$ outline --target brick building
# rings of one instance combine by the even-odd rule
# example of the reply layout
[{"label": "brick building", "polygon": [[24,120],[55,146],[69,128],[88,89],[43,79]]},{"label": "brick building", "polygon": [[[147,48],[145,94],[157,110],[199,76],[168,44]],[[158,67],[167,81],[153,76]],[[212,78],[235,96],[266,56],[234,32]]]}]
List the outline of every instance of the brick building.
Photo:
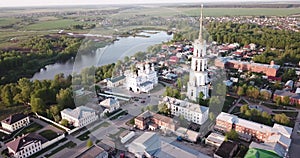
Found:
[{"label": "brick building", "polygon": [[298,104],[300,105],[300,94],[296,93],[293,93],[289,91],[283,90],[276,90],[273,95],[273,101],[276,101],[276,98],[279,97],[280,97],[282,102],[284,99],[284,97],[289,97],[290,103],[291,105]]},{"label": "brick building", "polygon": [[270,64],[265,64],[249,62],[234,60],[230,58],[226,57],[222,57],[215,60],[215,66],[222,68],[226,68],[237,69],[245,71],[249,71],[258,73],[262,73],[268,76],[276,77],[278,69],[280,68],[280,65],[276,65],[272,60]]}]

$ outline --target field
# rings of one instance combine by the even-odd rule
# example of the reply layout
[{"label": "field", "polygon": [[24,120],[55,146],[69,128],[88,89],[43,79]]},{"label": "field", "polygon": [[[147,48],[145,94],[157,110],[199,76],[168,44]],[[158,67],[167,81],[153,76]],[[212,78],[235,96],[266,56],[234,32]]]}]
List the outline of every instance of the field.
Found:
[{"label": "field", "polygon": [[75,21],[71,19],[58,19],[60,20],[56,20],[42,21],[38,22],[34,24],[31,24],[25,27],[24,29],[27,30],[35,30],[33,31],[42,30],[49,30],[62,29],[66,29],[73,25],[78,24],[83,24],[83,22]]}]

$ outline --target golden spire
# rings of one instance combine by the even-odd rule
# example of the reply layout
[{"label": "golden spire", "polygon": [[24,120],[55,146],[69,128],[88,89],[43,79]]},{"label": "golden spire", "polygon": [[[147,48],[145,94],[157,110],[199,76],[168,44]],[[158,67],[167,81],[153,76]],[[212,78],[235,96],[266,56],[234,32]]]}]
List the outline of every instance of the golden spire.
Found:
[{"label": "golden spire", "polygon": [[203,23],[202,25],[203,21],[202,23],[203,19],[203,4],[201,4],[200,18],[199,21],[200,21],[200,25],[199,36],[199,40],[202,41],[202,27]]}]

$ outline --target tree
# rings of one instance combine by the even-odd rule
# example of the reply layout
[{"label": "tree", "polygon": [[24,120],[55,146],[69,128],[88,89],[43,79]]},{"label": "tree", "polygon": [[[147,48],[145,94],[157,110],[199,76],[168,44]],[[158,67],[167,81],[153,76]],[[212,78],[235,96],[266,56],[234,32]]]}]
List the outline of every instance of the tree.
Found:
[{"label": "tree", "polygon": [[89,139],[87,142],[87,147],[89,148],[93,146],[93,141]]},{"label": "tree", "polygon": [[166,115],[170,115],[171,113],[171,108],[170,110],[166,104],[159,104],[158,107],[159,113]]},{"label": "tree", "polygon": [[290,104],[290,100],[289,96],[284,96],[282,100],[282,103],[285,105],[289,105]]},{"label": "tree", "polygon": [[244,114],[244,112],[245,114],[247,110],[250,110],[248,105],[246,104],[242,106],[241,105],[240,112]]},{"label": "tree", "polygon": [[271,94],[267,91],[261,91],[260,94],[260,98],[264,100],[269,100],[271,96]]},{"label": "tree", "polygon": [[181,90],[183,83],[182,85],[182,80],[183,79],[179,78],[177,80],[177,87],[180,91]]},{"label": "tree", "polygon": [[278,107],[281,103],[281,97],[280,96],[276,96],[275,99],[276,104]]},{"label": "tree", "polygon": [[61,89],[57,95],[56,96],[56,100],[59,106],[63,108],[61,109],[66,108],[74,108],[75,106],[74,101],[73,94],[70,88],[66,88],[68,89]]},{"label": "tree", "polygon": [[63,119],[62,119],[60,123],[62,125],[66,127],[68,127],[69,122],[67,121],[69,120]]},{"label": "tree", "polygon": [[32,112],[37,113],[43,113],[45,112],[44,108],[45,110],[46,105],[44,101],[40,98],[36,98],[32,96],[31,99],[30,103]]},{"label": "tree", "polygon": [[275,121],[276,122],[280,124],[287,125],[291,122],[290,121],[289,117],[288,117],[283,113],[279,114],[275,114],[273,118]]},{"label": "tree", "polygon": [[130,60],[131,59],[127,56],[125,56],[124,59],[124,63],[127,64],[128,64],[128,63]]},{"label": "tree", "polygon": [[13,95],[11,89],[11,85],[8,85],[8,84],[4,86],[1,90],[1,99],[3,103],[7,106],[12,106],[14,104]]},{"label": "tree", "polygon": [[20,102],[26,104],[30,101],[30,97],[32,90],[32,84],[30,80],[26,78],[21,78],[20,80],[19,78],[18,84],[18,88],[22,91],[18,94],[21,96],[18,97]]},{"label": "tree", "polygon": [[237,91],[237,95],[242,96],[245,94],[244,88],[240,86],[239,86]]},{"label": "tree", "polygon": [[210,120],[212,121],[216,118],[214,113],[212,112],[210,112],[209,115]]},{"label": "tree", "polygon": [[233,130],[231,130],[225,134],[225,139],[226,139],[229,140],[227,139],[233,140],[237,140],[239,136],[237,132],[236,131],[232,129]]}]

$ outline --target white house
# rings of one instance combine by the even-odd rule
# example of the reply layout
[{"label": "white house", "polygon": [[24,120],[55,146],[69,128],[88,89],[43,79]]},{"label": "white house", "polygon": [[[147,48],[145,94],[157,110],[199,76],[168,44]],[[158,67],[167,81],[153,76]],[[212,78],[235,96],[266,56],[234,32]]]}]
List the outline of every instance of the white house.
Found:
[{"label": "white house", "polygon": [[106,114],[104,113],[108,112],[110,113],[120,108],[119,100],[118,102],[116,99],[109,98],[107,99],[106,99],[99,103],[101,106],[105,108],[102,113],[102,114]]},{"label": "white house", "polygon": [[154,69],[154,65],[146,64],[139,64],[136,71],[127,70],[125,73],[126,79],[126,88],[130,91],[132,91],[136,93],[146,92],[147,93],[151,90],[152,90],[154,86],[158,84],[158,79],[156,71]]},{"label": "white house", "polygon": [[2,128],[11,132],[12,132],[22,127],[27,126],[30,122],[29,117],[25,115],[22,113],[17,113],[19,114],[15,114],[11,115],[7,118],[1,121]]},{"label": "white house", "polygon": [[34,133],[31,133],[24,136],[20,137],[19,137],[7,143],[6,144],[7,147],[10,155],[13,155],[13,157],[18,158],[26,158],[42,149],[42,144],[47,141],[45,138],[39,135]]},{"label": "white house", "polygon": [[166,104],[171,111],[171,114],[177,116],[183,115],[186,120],[187,120],[195,123],[201,125],[208,119],[208,115],[209,111],[208,107],[201,106],[197,104],[191,103],[187,101],[181,100],[167,96],[163,98],[163,100],[158,104]]},{"label": "white house", "polygon": [[88,107],[84,106],[79,106],[74,109],[70,109],[68,108],[61,111],[61,115],[62,119],[65,119],[69,121],[69,123],[73,124],[73,126],[78,127],[82,127],[87,125],[97,120],[98,118],[96,111]]}]

